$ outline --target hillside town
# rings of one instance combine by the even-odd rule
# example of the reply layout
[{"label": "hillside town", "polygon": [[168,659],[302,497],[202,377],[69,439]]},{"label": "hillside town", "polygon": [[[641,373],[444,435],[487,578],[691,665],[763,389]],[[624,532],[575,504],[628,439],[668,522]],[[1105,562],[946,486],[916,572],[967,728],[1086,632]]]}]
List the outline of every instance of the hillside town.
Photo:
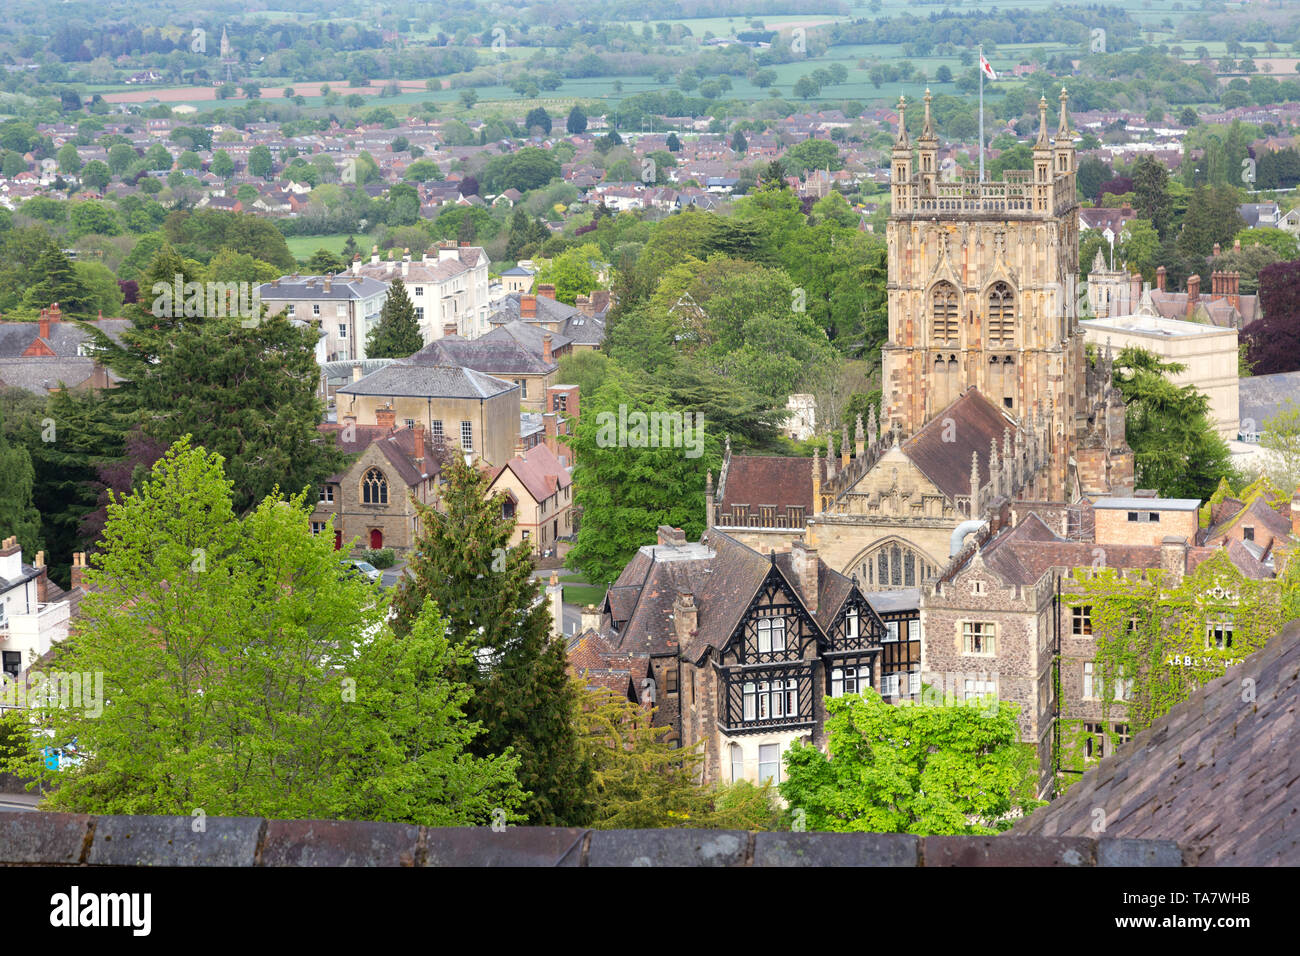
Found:
[{"label": "hillside town", "polygon": [[[77,24],[0,49],[0,564],[0,864],[148,863],[146,850],[102,849],[118,820],[162,820],[164,866],[190,866],[189,818],[257,820],[246,865],[334,865],[332,837],[284,837],[277,824],[408,826],[420,836],[399,863],[478,865],[483,849],[443,830],[575,835],[551,856],[601,866],[599,831],[742,834],[738,865],[789,865],[763,837],[907,835],[913,865],[1077,865],[1275,866],[1300,864],[1291,772],[1300,602],[1300,145],[1298,18],[1261,1],[1146,17],[1053,9],[1054,27],[1008,12],[1017,40],[952,41],[982,15],[946,8],[929,19],[878,3],[817,21],[773,15],[594,22],[570,73],[551,54],[566,24],[471,30],[463,10],[312,34],[289,10],[280,40],[256,17],[194,30],[192,49],[149,29],[110,47]],[[23,849],[28,812],[93,821],[67,861]],[[700,864],[652,841],[605,857],[610,866]],[[1212,39],[1240,6],[1281,33]],[[377,835],[354,860],[390,850]]]}]

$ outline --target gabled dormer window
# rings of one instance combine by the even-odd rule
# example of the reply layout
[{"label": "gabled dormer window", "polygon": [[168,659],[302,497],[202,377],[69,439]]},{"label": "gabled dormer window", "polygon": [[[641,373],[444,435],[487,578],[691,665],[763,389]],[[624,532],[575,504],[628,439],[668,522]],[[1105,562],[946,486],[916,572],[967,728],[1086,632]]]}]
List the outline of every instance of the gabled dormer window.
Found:
[{"label": "gabled dormer window", "polygon": [[786,649],[785,626],[784,618],[775,618],[762,618],[757,621],[757,634],[758,652],[763,653],[782,652]]}]

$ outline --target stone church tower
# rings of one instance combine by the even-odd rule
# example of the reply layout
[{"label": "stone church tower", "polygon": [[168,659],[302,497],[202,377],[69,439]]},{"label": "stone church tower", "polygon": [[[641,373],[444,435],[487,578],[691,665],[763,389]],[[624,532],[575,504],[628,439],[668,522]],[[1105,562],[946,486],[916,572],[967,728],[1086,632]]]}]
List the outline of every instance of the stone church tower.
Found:
[{"label": "stone church tower", "polygon": [[1076,159],[1064,88],[1060,96],[1060,120],[1054,139],[1049,137],[1046,99],[1041,100],[1032,171],[1006,171],[1004,181],[980,183],[976,173],[964,173],[957,182],[940,182],[929,92],[925,96],[924,129],[913,146],[902,121],[906,103],[900,102],[899,134],[892,153],[892,209],[887,228],[889,339],[883,350],[884,424],[913,435],[971,386],[1014,419],[1025,423],[1041,410],[1048,423],[1050,457],[1047,492],[1055,500],[1071,500],[1070,444],[1088,428],[1083,333],[1078,327],[1078,206],[1075,183]]}]

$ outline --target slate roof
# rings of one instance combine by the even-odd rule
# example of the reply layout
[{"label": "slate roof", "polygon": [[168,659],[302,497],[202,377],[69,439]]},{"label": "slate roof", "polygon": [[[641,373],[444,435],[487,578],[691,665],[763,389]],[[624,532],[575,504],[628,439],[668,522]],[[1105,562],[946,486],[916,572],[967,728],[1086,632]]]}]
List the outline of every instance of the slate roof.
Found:
[{"label": "slate roof", "polygon": [[340,301],[369,298],[380,295],[386,295],[388,288],[387,284],[371,277],[338,275],[331,277],[329,292],[324,289],[324,276],[309,276],[297,278],[281,278],[276,284],[264,283],[258,287],[258,296],[264,300],[296,299],[300,300],[319,299]]},{"label": "slate roof", "polygon": [[1287,402],[1293,402],[1300,408],[1300,371],[1245,377],[1239,379],[1239,417],[1242,422],[1253,421],[1255,433],[1261,432],[1266,421],[1279,413]]},{"label": "slate roof", "polygon": [[555,362],[544,362],[540,355],[521,345],[514,335],[499,328],[470,341],[458,335],[448,335],[430,342],[405,361],[416,366],[458,366],[494,375],[544,375],[559,368]]},{"label": "slate roof", "polygon": [[1037,810],[1013,827],[1011,834],[1091,836],[1098,806],[1105,810],[1106,837],[1169,839],[1200,851],[1199,865],[1262,866],[1300,866],[1300,795],[1296,741],[1300,736],[1300,622],[1292,622],[1265,646],[1219,678],[1194,691],[1191,696],[1081,777],[1059,800]]},{"label": "slate roof", "polygon": [[[995,441],[1001,454],[1004,430],[1014,428],[1014,422],[975,389],[971,387],[909,439],[902,444],[902,451],[941,492],[950,497],[970,495],[971,454],[978,454],[981,487],[990,480],[989,464],[990,441]],[[944,441],[949,433],[954,440]]]},{"label": "slate roof", "polygon": [[[489,317],[489,323],[495,326],[518,321],[541,325],[553,324],[559,334],[572,343],[586,345],[599,345],[604,341],[605,331],[604,310],[592,316],[584,315],[575,307],[544,296],[535,296],[536,306],[536,318],[521,320],[520,305],[521,292],[511,292],[499,301],[494,312]],[[600,289],[592,297],[599,303],[603,303],[607,311],[609,303],[608,297],[599,295]]]},{"label": "slate roof", "polygon": [[453,398],[484,400],[511,390],[518,390],[519,386],[472,369],[452,366],[414,365],[408,359],[397,361],[339,389],[340,394],[379,396]]},{"label": "slate roof", "polygon": [[[987,542],[980,553],[984,563],[1010,583],[1034,586],[1050,569],[1088,567],[1093,563],[1096,544],[1090,541],[1072,541],[1059,536],[1035,513],[1031,513],[1015,527],[997,534]],[[1111,567],[1126,569],[1150,569],[1162,567],[1160,548],[1148,545],[1127,545],[1107,544],[1105,548],[1106,564]]]},{"label": "slate roof", "polygon": [[[369,425],[354,425],[352,433],[354,441],[344,441],[345,430],[342,424],[328,423],[318,426],[322,433],[333,436],[340,448],[350,455],[358,454],[375,444],[408,487],[414,487],[440,472],[442,461],[440,451],[426,437],[424,461],[422,465],[416,461],[414,429],[410,428],[393,429]],[[332,476],[326,480],[336,483],[343,480],[351,466],[347,469]]]},{"label": "slate roof", "polygon": [[[91,337],[76,321],[66,321],[51,322],[49,336],[42,339],[39,335],[40,323],[36,321],[10,322],[0,322],[0,358],[18,358],[39,338],[61,359],[78,359],[78,347],[92,341]],[[121,334],[133,325],[129,319],[103,319],[90,321],[86,324],[99,328],[115,342],[121,345]]]}]

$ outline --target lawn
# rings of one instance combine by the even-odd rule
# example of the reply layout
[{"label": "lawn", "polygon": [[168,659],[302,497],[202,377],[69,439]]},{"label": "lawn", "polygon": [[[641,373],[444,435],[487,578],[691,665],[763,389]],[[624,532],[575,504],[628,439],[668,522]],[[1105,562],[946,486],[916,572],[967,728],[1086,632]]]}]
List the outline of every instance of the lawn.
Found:
[{"label": "lawn", "polygon": [[[339,233],[322,235],[286,237],[286,243],[291,254],[297,259],[308,259],[319,249],[323,248],[335,254],[341,254],[348,234]],[[358,248],[364,252],[368,251],[375,241],[369,236],[364,234],[353,234]]]},{"label": "lawn", "polygon": [[563,594],[562,599],[564,603],[573,604],[583,607],[592,604],[599,606],[605,596],[606,590],[603,586],[590,585],[580,576],[573,575],[560,578],[563,588]]}]

